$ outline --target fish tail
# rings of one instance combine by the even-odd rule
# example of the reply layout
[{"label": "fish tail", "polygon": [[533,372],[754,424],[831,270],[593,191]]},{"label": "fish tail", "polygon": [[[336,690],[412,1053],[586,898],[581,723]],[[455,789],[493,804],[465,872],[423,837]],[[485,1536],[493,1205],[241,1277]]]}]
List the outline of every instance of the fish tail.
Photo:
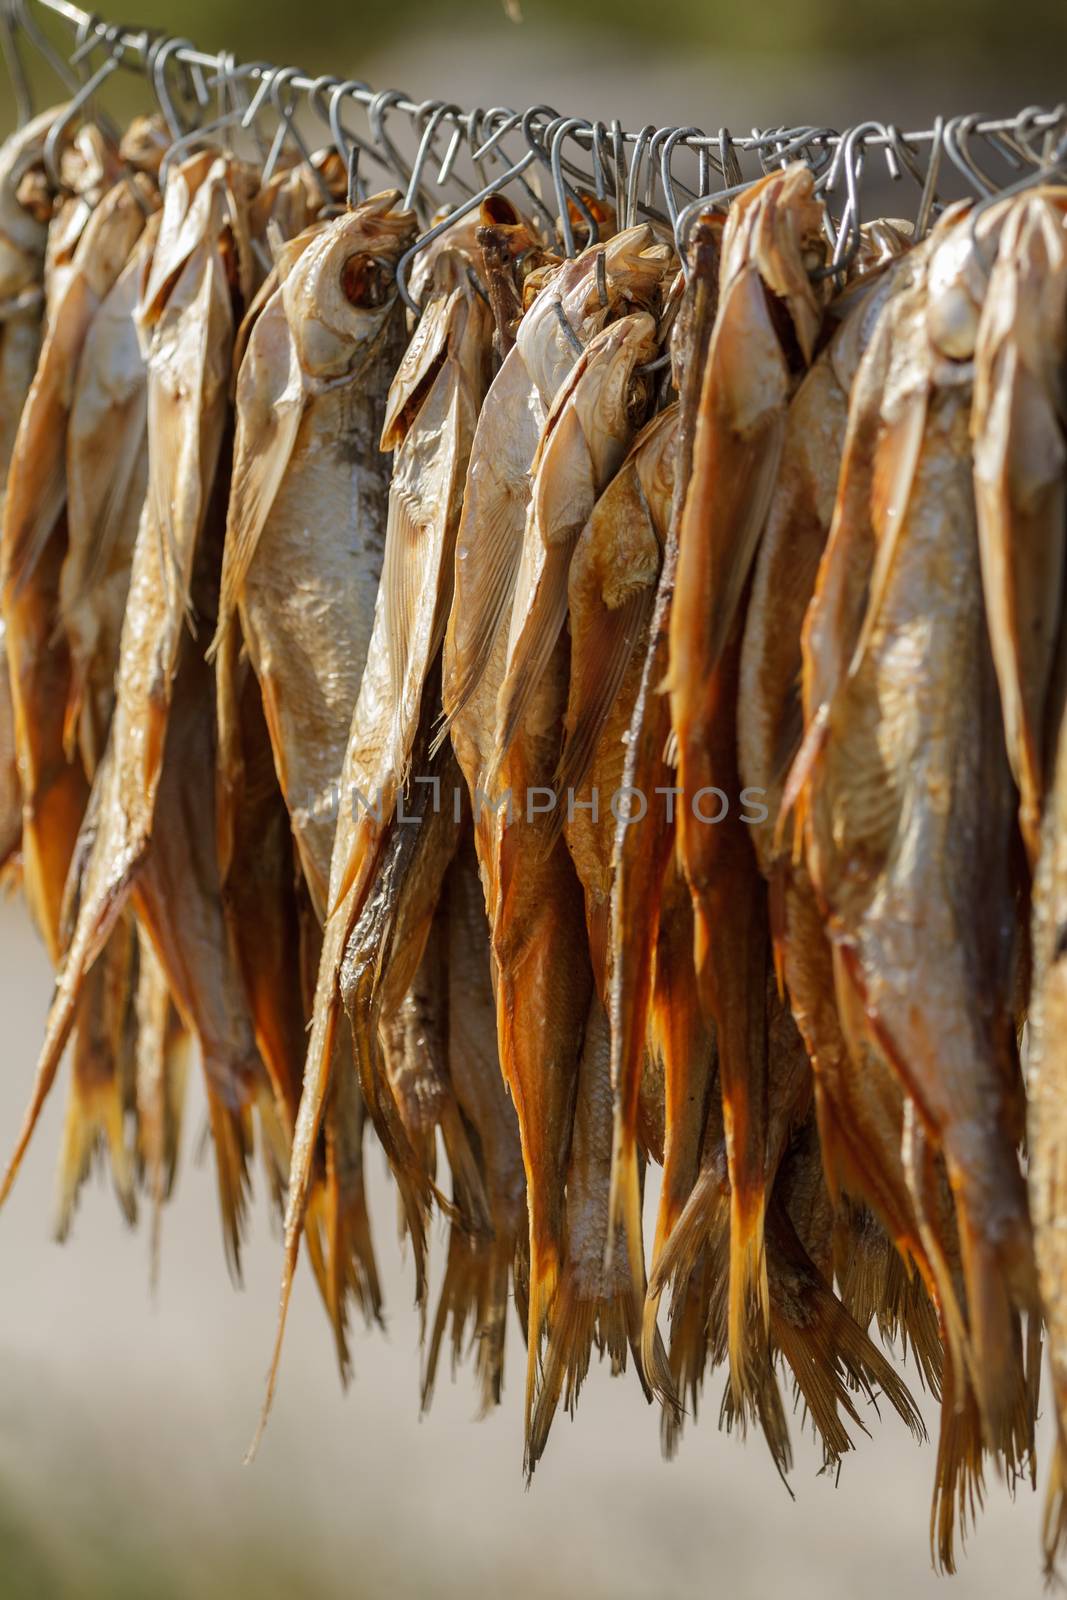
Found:
[{"label": "fish tail", "polygon": [[94,1153],[102,1144],[107,1149],[115,1191],[125,1220],[133,1226],[137,1213],[132,1154],[125,1138],[121,1085],[113,1075],[106,1081],[86,1085],[73,1078],[65,1116],[58,1168],[58,1200],[54,1234],[59,1243],[68,1237],[80,1189],[89,1173]]},{"label": "fish tail", "polygon": [[964,1370],[954,1363],[950,1346],[945,1343],[944,1386],[930,1523],[931,1558],[936,1569],[950,1575],[956,1572],[955,1545],[957,1531],[963,1543],[983,1504],[984,1494],[981,1416]]},{"label": "fish tail", "polygon": [[527,1477],[531,1476],[546,1446],[549,1432],[561,1397],[566,1390],[566,1407],[572,1415],[583,1382],[588,1372],[600,1305],[597,1299],[582,1294],[572,1263],[568,1263],[553,1299],[552,1320],[545,1353],[541,1383],[529,1424],[525,1464]]},{"label": "fish tail", "polygon": [[769,1241],[768,1247],[775,1269],[783,1265],[794,1296],[776,1295],[772,1323],[773,1337],[790,1366],[822,1444],[826,1466],[835,1465],[853,1445],[840,1414],[842,1410],[855,1425],[867,1432],[849,1392],[862,1393],[874,1404],[880,1390],[919,1442],[926,1440],[925,1426],[906,1385],[827,1283],[785,1220],[778,1216],[779,1231],[788,1225],[788,1238]]},{"label": "fish tail", "polygon": [[558,1248],[554,1240],[540,1239],[531,1215],[527,1331],[527,1362],[524,1401],[524,1437],[527,1442],[525,1470],[529,1475],[529,1448],[542,1340],[555,1299],[560,1277],[560,1261]]},{"label": "fish tail", "polygon": [[44,1105],[52,1086],[74,1021],[76,1008],[76,993],[62,988],[49,1015],[46,1034],[38,1062],[30,1101],[0,1185],[0,1207],[4,1204],[14,1184]]},{"label": "fish tail", "polygon": [[240,1253],[249,1197],[249,1159],[252,1143],[248,1120],[245,1114],[226,1105],[208,1082],[207,1097],[210,1124],[215,1153],[217,1185],[223,1230],[223,1239],[228,1268],[235,1282],[240,1285],[242,1278]]},{"label": "fish tail", "polygon": [[451,1225],[445,1271],[431,1328],[421,1386],[421,1409],[424,1414],[430,1409],[442,1347],[451,1324],[451,1369],[454,1378],[462,1357],[469,1325],[481,1403],[480,1414],[484,1417],[501,1399],[510,1261],[515,1242],[500,1238],[469,1233],[458,1220]]},{"label": "fish tail", "polygon": [[1025,1274],[1029,1240],[1014,1234],[994,1236],[991,1229],[976,1223],[965,1193],[956,1192],[956,1207],[963,1269],[967,1295],[973,1384],[988,1447],[1013,1454],[1020,1407],[1027,1392],[1019,1309],[1019,1283]]},{"label": "fish tail", "polygon": [[1062,1431],[1058,1429],[1049,1465],[1042,1519],[1042,1543],[1046,1578],[1051,1581],[1056,1576],[1056,1562],[1067,1546],[1067,1448]]},{"label": "fish tail", "polygon": [[645,1283],[643,1245],[641,1179],[636,1138],[633,1132],[625,1127],[620,1108],[616,1108],[614,1121],[609,1194],[608,1225],[604,1264],[606,1272],[612,1269],[614,1251],[621,1234],[627,1253],[631,1282],[635,1285]]},{"label": "fish tail", "polygon": [[453,1182],[454,1197],[467,1231],[490,1234],[492,1230],[489,1202],[486,1193],[482,1173],[458,1105],[450,1094],[446,1099],[441,1112],[439,1124]]},{"label": "fish tail", "polygon": [[[764,1238],[765,1194],[761,1188],[746,1202],[737,1184],[731,1188],[728,1296],[728,1348],[730,1368],[730,1384],[735,1404],[740,1407],[755,1381],[753,1362],[761,1339],[759,1323],[764,1337],[769,1326],[770,1306]],[[755,1321],[749,1316],[750,1308],[759,1313]]]}]

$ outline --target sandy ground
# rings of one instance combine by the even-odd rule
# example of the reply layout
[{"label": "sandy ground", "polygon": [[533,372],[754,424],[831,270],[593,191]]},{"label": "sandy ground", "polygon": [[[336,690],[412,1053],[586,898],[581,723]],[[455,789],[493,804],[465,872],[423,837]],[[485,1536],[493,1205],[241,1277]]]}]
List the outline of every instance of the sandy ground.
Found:
[{"label": "sandy ground", "polygon": [[[816,1475],[816,1453],[800,1440],[791,1501],[758,1439],[743,1446],[715,1429],[719,1383],[673,1464],[659,1458],[656,1414],[644,1406],[635,1382],[594,1370],[573,1424],[562,1416],[529,1493],[520,1474],[520,1339],[512,1337],[510,1381],[500,1413],[478,1423],[470,1373],[440,1383],[431,1413],[420,1421],[417,1400],[417,1318],[409,1303],[410,1276],[393,1244],[393,1203],[377,1159],[372,1160],[372,1203],[387,1285],[388,1332],[355,1334],[356,1381],[341,1395],[324,1317],[306,1273],[298,1284],[273,1420],[255,1465],[241,1466],[258,1408],[276,1304],[280,1252],[262,1205],[256,1208],[243,1292],[233,1290],[223,1264],[210,1167],[192,1160],[203,1115],[199,1089],[191,1106],[180,1186],[165,1219],[162,1281],[154,1302],[149,1292],[147,1231],[127,1232],[104,1180],[89,1184],[68,1245],[50,1243],[53,1173],[65,1083],[58,1083],[17,1187],[0,1218],[0,1373],[0,1594],[109,1595],[308,1597],[445,1594],[598,1597],[697,1596],[726,1581],[736,1598],[788,1592],[792,1600],[949,1593],[930,1570],[925,1538],[933,1447],[918,1448],[893,1416],[870,1419],[871,1433],[834,1483]],[[0,1084],[0,1143],[9,1144],[23,1106],[50,985],[47,964],[19,904],[0,907],[0,1013],[5,1019],[5,1067]],[[1014,1506],[996,1484],[953,1590],[971,1598],[1039,1595],[1038,1498],[1025,1491]]]}]

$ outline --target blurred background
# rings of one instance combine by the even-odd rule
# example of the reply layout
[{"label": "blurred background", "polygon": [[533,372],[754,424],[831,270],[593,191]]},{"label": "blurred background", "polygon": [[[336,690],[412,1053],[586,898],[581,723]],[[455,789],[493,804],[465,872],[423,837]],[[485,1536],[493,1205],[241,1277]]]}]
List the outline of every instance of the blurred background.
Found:
[{"label": "blurred background", "polygon": [[[1023,1490],[1015,1504],[995,1481],[951,1591],[930,1570],[926,1539],[934,1447],[917,1448],[893,1415],[875,1417],[837,1484],[817,1475],[818,1458],[794,1423],[797,1460],[790,1499],[757,1438],[744,1447],[717,1432],[718,1379],[673,1464],[660,1461],[657,1420],[633,1382],[593,1369],[573,1425],[562,1415],[529,1493],[521,1478],[521,1341],[514,1327],[505,1404],[480,1423],[470,1372],[442,1378],[429,1416],[418,1414],[418,1323],[382,1166],[371,1156],[371,1201],[387,1296],[388,1332],[355,1332],[355,1383],[342,1396],[325,1319],[306,1274],[298,1282],[273,1419],[255,1465],[241,1466],[261,1400],[277,1300],[280,1248],[259,1195],[241,1292],[231,1286],[223,1264],[210,1162],[193,1161],[203,1106],[195,1088],[178,1193],[165,1215],[161,1285],[150,1294],[147,1229],[127,1232],[103,1181],[89,1185],[67,1247],[50,1243],[53,1176],[65,1087],[58,1083],[0,1227],[0,1596],[235,1598],[478,1595],[689,1598],[724,1586],[738,1598],[788,1592],[792,1600],[957,1592],[976,1599],[1039,1595],[1039,1497]],[[358,8],[332,0],[265,6],[255,0],[145,0],[133,18],[243,57],[285,62],[468,105],[548,103],[563,111],[641,124],[696,121],[711,130],[804,122],[840,125],[870,116],[922,126],[937,112],[1003,112],[1063,97],[1067,10],[1061,0],[796,1],[736,6],[721,0],[417,0]],[[9,1146],[24,1106],[52,982],[46,961],[19,903],[0,906],[0,1008],[7,1046],[0,1086],[0,1145]],[[137,102],[134,79],[108,91],[117,110]],[[14,120],[9,97],[0,101],[4,127]]]}]

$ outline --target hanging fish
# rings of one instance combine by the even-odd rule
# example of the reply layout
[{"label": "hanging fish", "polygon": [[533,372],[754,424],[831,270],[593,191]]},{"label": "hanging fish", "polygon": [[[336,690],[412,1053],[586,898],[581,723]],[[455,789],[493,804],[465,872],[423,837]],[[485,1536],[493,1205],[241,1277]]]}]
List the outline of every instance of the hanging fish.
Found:
[{"label": "hanging fish", "polygon": [[[611,1188],[612,1227],[624,1227],[634,1277],[643,1273],[638,1146],[641,1094],[653,1003],[654,974],[659,971],[658,999],[667,1002],[669,982],[681,984],[675,1019],[684,1031],[687,1017],[697,1029],[689,975],[670,953],[670,946],[691,930],[692,919],[666,884],[675,840],[674,774],[668,759],[671,708],[663,687],[667,668],[668,629],[677,563],[679,519],[691,470],[693,445],[707,349],[715,314],[722,221],[715,214],[697,220],[690,241],[688,286],[672,334],[672,356],[679,402],[670,509],[657,590],[626,740],[622,790],[655,800],[637,826],[629,826],[623,811],[616,829],[610,884],[611,991],[612,1081],[615,1109]],[[694,1073],[693,1098],[706,1103],[708,1062],[698,1038],[677,1065]],[[664,965],[656,959],[665,889],[670,902],[664,929]],[[673,1161],[663,1191],[669,1196],[686,1181]],[[689,1098],[683,1082],[673,1076],[666,1096]],[[692,1137],[698,1162],[704,1138],[702,1125]],[[584,653],[580,647],[573,658],[580,664]],[[657,1257],[666,1241],[657,1239]]]},{"label": "hanging fish", "polygon": [[133,181],[116,184],[90,217],[51,311],[38,366],[21,418],[10,465],[0,548],[3,590],[2,600],[15,715],[15,731],[23,799],[23,860],[27,899],[54,965],[60,958],[59,913],[65,879],[88,793],[81,766],[68,761],[62,737],[70,684],[70,660],[65,641],[57,635],[60,572],[68,540],[62,514],[66,499],[65,449],[72,397],[78,366],[92,320],[119,276],[144,225],[150,190],[140,192]]},{"label": "hanging fish", "polygon": [[524,1330],[526,1317],[527,1235],[525,1180],[516,1114],[502,1079],[498,1057],[490,940],[472,835],[467,827],[446,881],[444,911],[448,953],[448,1061],[450,1078],[459,1108],[476,1135],[490,1227],[489,1232],[473,1230],[458,1217],[450,1223],[448,1257],[425,1359],[422,1395],[423,1409],[429,1406],[442,1342],[451,1318],[453,1368],[460,1357],[468,1323],[484,1413],[501,1401],[508,1307],[512,1294]]},{"label": "hanging fish", "polygon": [[746,1384],[745,1306],[750,1293],[768,1311],[762,1232],[766,1192],[766,1041],[762,995],[767,949],[766,901],[743,815],[735,749],[741,635],[752,568],[777,478],[789,399],[812,356],[821,324],[821,292],[808,273],[822,261],[822,212],[808,168],[795,164],[746,190],[732,206],[724,231],[718,308],[708,354],[693,453],[693,468],[680,525],[678,569],[670,622],[670,717],[678,746],[678,849],[694,901],[696,970],[704,1009],[715,1021],[731,1180],[730,1359],[735,1401],[739,1403]]},{"label": "hanging fish", "polygon": [[[984,280],[969,218],[957,209],[942,220],[917,259],[914,282],[892,295],[884,312],[891,346],[881,401],[870,497],[860,525],[871,556],[865,607],[839,606],[828,614],[821,701],[799,757],[809,869],[829,916],[839,1008],[846,1032],[888,1061],[910,1103],[905,1120],[905,1158],[924,1245],[934,1273],[956,1383],[972,1381],[988,1446],[1017,1461],[1030,1449],[1019,1313],[1034,1305],[1034,1269],[1026,1196],[1015,1147],[1021,1132],[1020,1090],[1009,996],[1014,917],[1011,853],[1013,791],[999,719],[989,714],[994,683],[983,605],[968,433],[975,339]],[[949,1264],[938,1258],[933,1230],[922,1226],[937,1151],[943,1152],[958,1221],[967,1312],[965,1321]],[[994,241],[1003,211],[980,222],[983,249]]]},{"label": "hanging fish", "polygon": [[129,585],[132,553],[148,483],[147,369],[134,317],[142,282],[149,269],[159,227],[159,214],[150,216],[120,275],[92,320],[78,367],[67,429],[66,450],[68,544],[59,578],[59,620],[67,639],[70,658],[70,687],[64,721],[64,744],[70,759],[76,747],[90,782],[96,770],[110,726],[122,623]]},{"label": "hanging fish", "polygon": [[1067,538],[1067,398],[1064,391],[1063,358],[1067,340],[1067,212],[1058,189],[1039,189],[1013,207],[1006,222],[984,301],[975,353],[976,373],[971,430],[974,443],[974,479],[985,603],[1004,719],[1009,758],[1020,793],[1020,824],[1032,866],[1038,853],[1042,800],[1051,763],[1046,751],[1045,705],[1060,645]]},{"label": "hanging fish", "polygon": [[[5,1196],[13,1182],[69,1033],[84,980],[115,926],[151,845],[176,669],[198,546],[222,444],[235,288],[229,272],[237,265],[231,230],[240,215],[228,162],[205,155],[195,157],[170,174],[159,238],[138,314],[148,349],[148,414],[150,437],[168,442],[150,457],[149,489],[137,536],[119,662],[115,713],[107,753],[96,774],[78,852],[73,925],[49,1018],[30,1107],[2,1187]],[[252,1038],[232,1035],[229,1019],[195,1014],[201,1003],[210,1010],[229,970],[225,963],[218,977],[200,987],[168,967],[168,978],[184,1016],[201,1041],[208,1082],[230,1107],[215,1104],[217,1129],[243,1103],[247,1072],[260,1070]],[[241,1202],[229,1190],[226,1202],[231,1249]],[[196,938],[157,904],[171,938]],[[161,835],[179,856],[181,843],[199,848],[183,826],[177,838]],[[176,773],[170,803],[180,804],[180,775]],[[237,1178],[235,1164],[229,1161],[225,1183]],[[159,948],[159,928],[152,936],[165,966],[167,952]],[[211,716],[199,736],[211,738]],[[193,960],[209,959],[210,943]],[[214,821],[209,832],[214,860]],[[190,683],[190,700],[200,692]]]}]

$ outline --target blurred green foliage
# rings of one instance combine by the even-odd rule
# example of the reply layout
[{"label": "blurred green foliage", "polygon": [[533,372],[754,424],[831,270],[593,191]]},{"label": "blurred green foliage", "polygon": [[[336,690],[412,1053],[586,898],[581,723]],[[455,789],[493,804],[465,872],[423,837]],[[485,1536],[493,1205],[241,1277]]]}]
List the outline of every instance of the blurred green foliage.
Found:
[{"label": "blurred green foliage", "polygon": [[[818,55],[892,53],[891,72],[907,78],[909,55],[920,50],[926,55],[1044,60],[1067,57],[1067,0],[881,0],[686,0],[440,0],[362,0],[273,0],[144,0],[136,9],[136,21],[192,37],[207,48],[227,47],[246,59],[292,60],[310,69],[357,69],[361,60],[408,29],[488,30],[521,51],[523,28],[565,27],[576,41],[593,33],[617,44],[714,55],[720,51]],[[521,14],[522,22],[509,21],[509,12]]]}]

